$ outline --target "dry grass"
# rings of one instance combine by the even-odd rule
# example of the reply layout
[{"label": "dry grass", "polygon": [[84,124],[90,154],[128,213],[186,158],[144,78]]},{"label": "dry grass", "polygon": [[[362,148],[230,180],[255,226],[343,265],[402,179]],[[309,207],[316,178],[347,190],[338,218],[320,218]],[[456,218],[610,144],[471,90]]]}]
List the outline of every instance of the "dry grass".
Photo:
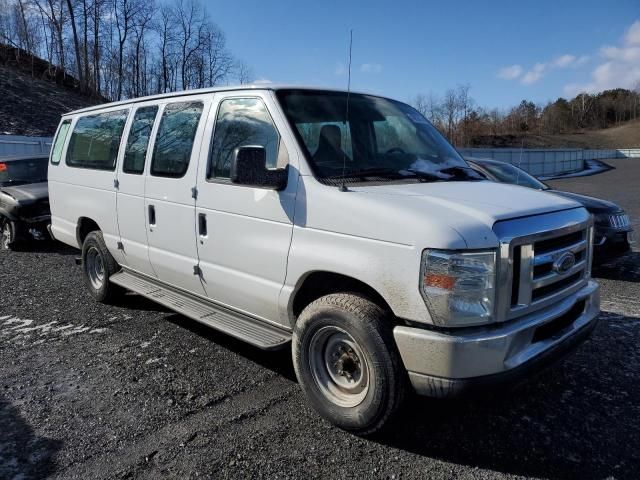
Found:
[{"label": "dry grass", "polygon": [[0,65],[0,135],[53,136],[62,114],[97,103],[97,101],[89,98],[70,88],[59,85],[50,80],[34,78],[11,66]]},{"label": "dry grass", "polygon": [[492,137],[482,137],[475,140],[473,147],[500,148],[547,148],[574,148],[597,149],[622,148],[631,148],[640,147],[640,121],[636,120],[619,126],[600,130],[588,130],[568,134],[546,135],[529,134],[521,135],[503,135]]}]

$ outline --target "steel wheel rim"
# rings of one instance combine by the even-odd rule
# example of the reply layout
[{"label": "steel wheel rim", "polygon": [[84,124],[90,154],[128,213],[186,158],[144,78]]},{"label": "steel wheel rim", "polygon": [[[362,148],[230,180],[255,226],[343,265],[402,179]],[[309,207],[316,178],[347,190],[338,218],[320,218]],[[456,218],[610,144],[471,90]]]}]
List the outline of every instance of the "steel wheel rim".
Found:
[{"label": "steel wheel rim", "polygon": [[97,290],[101,289],[104,283],[105,271],[102,256],[96,247],[90,247],[87,252],[86,257],[86,270],[92,287]]},{"label": "steel wheel rim", "polygon": [[9,223],[5,222],[2,228],[2,247],[6,249],[8,249],[11,242],[11,228]]},{"label": "steel wheel rim", "polygon": [[363,402],[369,390],[370,369],[365,355],[360,347],[350,334],[338,327],[328,326],[320,329],[312,337],[309,346],[309,366],[314,380],[323,395],[333,403],[342,407],[354,407]]}]

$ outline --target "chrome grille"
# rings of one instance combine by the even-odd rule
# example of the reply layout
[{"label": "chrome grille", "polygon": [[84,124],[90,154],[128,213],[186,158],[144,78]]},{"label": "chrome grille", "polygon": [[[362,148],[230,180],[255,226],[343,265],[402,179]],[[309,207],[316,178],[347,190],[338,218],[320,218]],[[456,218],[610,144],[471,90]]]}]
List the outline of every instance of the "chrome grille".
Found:
[{"label": "chrome grille", "polygon": [[592,253],[593,231],[591,216],[584,210],[577,209],[509,221],[499,222],[493,227],[501,239],[499,272],[501,276],[498,282],[498,316],[504,320],[511,319],[552,304],[581,288],[589,279]]},{"label": "chrome grille", "polygon": [[617,214],[609,215],[609,223],[611,227],[618,229],[625,229],[629,227],[630,225],[629,215],[622,213]]}]

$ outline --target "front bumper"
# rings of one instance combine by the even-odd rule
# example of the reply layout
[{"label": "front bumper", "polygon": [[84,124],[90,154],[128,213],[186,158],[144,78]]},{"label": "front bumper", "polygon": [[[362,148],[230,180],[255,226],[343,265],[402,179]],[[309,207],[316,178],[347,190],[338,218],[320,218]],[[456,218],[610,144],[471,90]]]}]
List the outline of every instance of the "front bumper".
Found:
[{"label": "front bumper", "polygon": [[418,394],[439,397],[450,397],[490,385],[516,382],[529,376],[570,351],[587,338],[596,325],[600,307],[599,294],[599,284],[590,280],[582,289],[551,306],[502,325],[441,331],[399,326],[394,329],[394,337],[413,386]]}]

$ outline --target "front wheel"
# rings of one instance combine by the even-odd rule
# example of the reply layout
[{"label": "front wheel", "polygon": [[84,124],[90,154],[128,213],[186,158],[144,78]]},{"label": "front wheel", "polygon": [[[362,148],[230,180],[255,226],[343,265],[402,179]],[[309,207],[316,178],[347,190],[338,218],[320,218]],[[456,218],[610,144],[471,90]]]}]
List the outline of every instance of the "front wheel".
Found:
[{"label": "front wheel", "polygon": [[82,253],[82,265],[84,273],[84,280],[92,296],[98,301],[102,303],[109,303],[121,291],[118,286],[110,283],[109,279],[118,269],[118,264],[108,250],[101,231],[95,231],[88,234],[83,244]]},{"label": "front wheel", "polygon": [[15,248],[17,239],[17,227],[16,223],[8,219],[6,219],[0,223],[1,230],[0,243],[0,247],[5,250],[10,250]]},{"label": "front wheel", "polygon": [[393,338],[386,312],[372,301],[355,294],[331,294],[312,302],[301,314],[295,326],[293,337],[293,359],[297,377],[312,406],[325,418],[339,427],[360,435],[369,435],[381,429],[398,410],[408,391],[408,380]]}]

